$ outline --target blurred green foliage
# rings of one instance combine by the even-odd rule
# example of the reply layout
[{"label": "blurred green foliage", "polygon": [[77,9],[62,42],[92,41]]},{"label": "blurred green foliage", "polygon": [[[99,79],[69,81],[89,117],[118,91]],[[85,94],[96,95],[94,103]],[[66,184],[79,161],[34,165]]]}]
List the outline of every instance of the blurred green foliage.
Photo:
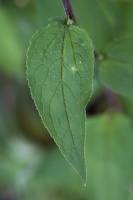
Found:
[{"label": "blurred green foliage", "polygon": [[112,113],[112,109],[104,88],[99,79],[99,68],[101,64],[101,59],[104,59],[104,53],[103,49],[118,38],[130,36],[133,34],[133,28],[132,24],[133,18],[133,1],[107,0],[71,0],[80,27],[85,28],[93,41],[97,55],[95,64],[94,89],[94,93],[90,102],[87,107],[87,132],[86,151],[88,178],[87,187],[82,186],[79,178],[74,170],[67,163],[56,146],[43,125],[31,99],[25,76],[25,54],[31,37],[37,29],[48,24],[48,19],[57,16],[65,16],[60,0],[53,1],[43,0],[1,0],[0,3],[0,200],[4,200],[8,199],[13,200],[40,200],[44,199],[49,200],[64,200],[68,199],[73,200],[133,200],[133,187],[132,187],[133,173],[133,100],[122,96],[117,95],[117,99],[121,108],[119,113]]}]

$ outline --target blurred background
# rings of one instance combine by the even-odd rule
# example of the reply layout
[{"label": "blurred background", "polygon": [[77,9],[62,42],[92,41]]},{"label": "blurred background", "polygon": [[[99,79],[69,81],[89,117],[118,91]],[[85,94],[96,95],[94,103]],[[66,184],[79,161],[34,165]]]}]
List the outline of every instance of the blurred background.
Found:
[{"label": "blurred background", "polygon": [[[31,98],[26,78],[25,56],[29,43],[30,38],[40,27],[45,26],[49,23],[48,19],[58,16],[65,16],[60,0],[0,0],[0,200],[99,200],[133,200],[133,101],[121,96],[117,96],[103,87],[98,77],[98,69],[99,63],[95,60],[94,93],[86,109],[87,117],[86,129],[87,135],[86,148],[87,170],[88,179],[87,184],[87,188],[83,186],[78,175],[66,161],[60,152],[42,123]],[[102,49],[109,43],[115,39],[124,36],[133,34],[133,1],[105,0],[71,0],[78,23],[82,28],[86,29],[92,39],[98,58],[103,58]],[[110,93],[113,101],[110,104]]]}]

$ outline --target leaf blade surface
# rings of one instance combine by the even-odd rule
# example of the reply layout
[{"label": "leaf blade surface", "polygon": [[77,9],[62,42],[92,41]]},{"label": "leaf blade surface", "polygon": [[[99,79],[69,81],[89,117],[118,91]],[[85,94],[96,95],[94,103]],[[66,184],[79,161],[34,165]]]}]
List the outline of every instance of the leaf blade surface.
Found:
[{"label": "leaf blade surface", "polygon": [[91,95],[92,91],[93,60],[93,48],[90,40],[87,34],[84,30],[72,25],[73,26],[65,26],[61,23],[54,23],[42,29],[32,38],[30,47],[27,56],[27,76],[32,96],[43,122],[59,147],[65,157],[74,167],[79,173],[84,184],[86,183],[86,171],[84,154],[85,132],[85,107]]}]

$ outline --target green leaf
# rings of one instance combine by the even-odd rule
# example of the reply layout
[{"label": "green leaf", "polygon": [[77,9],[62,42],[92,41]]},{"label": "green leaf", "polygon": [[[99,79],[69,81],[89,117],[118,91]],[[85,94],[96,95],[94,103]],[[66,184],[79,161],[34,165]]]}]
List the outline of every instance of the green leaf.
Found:
[{"label": "green leaf", "polygon": [[93,48],[90,40],[87,34],[84,30],[73,25],[69,26],[61,23],[53,23],[45,28],[43,28],[33,36],[27,55],[27,76],[32,95],[40,115],[45,126],[46,126],[68,162],[70,162],[79,173],[84,184],[86,183],[86,171],[84,154],[85,132],[85,107],[92,93],[93,60]]},{"label": "green leaf", "polygon": [[105,200],[123,200],[128,199],[129,195],[129,188],[131,181],[132,177],[133,159],[133,131],[130,119],[124,115],[120,114],[115,114],[109,115],[105,115],[99,116],[93,118],[89,118],[87,122],[87,150],[88,176],[88,187],[89,195],[90,199]]},{"label": "green leaf", "polygon": [[108,46],[108,47],[104,49],[106,59],[101,62],[100,71],[100,76],[103,83],[115,92],[123,95],[129,98],[133,99],[133,53],[133,36],[131,36],[129,37],[123,38],[115,41]]}]

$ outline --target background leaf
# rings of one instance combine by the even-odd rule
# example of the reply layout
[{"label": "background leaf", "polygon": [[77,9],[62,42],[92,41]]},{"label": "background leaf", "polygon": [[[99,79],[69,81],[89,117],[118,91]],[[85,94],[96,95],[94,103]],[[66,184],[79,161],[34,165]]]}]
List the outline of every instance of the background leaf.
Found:
[{"label": "background leaf", "polygon": [[91,200],[107,200],[105,199],[112,200],[123,200],[128,199],[129,195],[129,191],[131,180],[132,171],[133,165],[133,133],[130,119],[122,114],[117,114],[107,115],[106,115],[94,117],[95,118],[89,118],[87,122],[87,148],[88,178],[89,195]]},{"label": "background leaf", "polygon": [[129,36],[131,37],[126,37],[115,41],[108,46],[104,49],[105,55],[105,60],[102,61],[104,62],[101,62],[100,69],[100,77],[103,83],[115,92],[126,96],[127,97],[133,99],[133,53],[133,36]]}]

